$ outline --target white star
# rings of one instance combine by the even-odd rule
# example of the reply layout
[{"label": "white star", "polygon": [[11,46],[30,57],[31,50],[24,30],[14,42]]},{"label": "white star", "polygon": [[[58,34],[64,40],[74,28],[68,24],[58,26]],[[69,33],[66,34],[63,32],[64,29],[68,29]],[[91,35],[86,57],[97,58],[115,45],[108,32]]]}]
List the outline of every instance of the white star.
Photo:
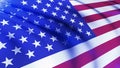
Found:
[{"label": "white star", "polygon": [[57,11],[61,9],[59,7],[55,7],[55,8]]},{"label": "white star", "polygon": [[53,17],[54,16],[57,16],[57,13],[56,12],[52,12]]},{"label": "white star", "polygon": [[26,54],[29,58],[30,59],[32,57],[34,57],[34,51],[31,51],[29,49],[27,54]]},{"label": "white star", "polygon": [[69,14],[69,13],[66,9],[64,12],[65,14]]},{"label": "white star", "polygon": [[63,20],[67,19],[65,18],[67,17],[62,15],[61,17]]},{"label": "white star", "polygon": [[36,46],[34,47],[41,46],[40,43],[40,41],[36,41],[35,39],[34,43],[31,43]]},{"label": "white star", "polygon": [[64,34],[68,36],[66,37],[70,37],[71,36],[70,32],[66,32],[66,34]]},{"label": "white star", "polygon": [[38,25],[39,23],[39,21],[34,20],[34,23]]},{"label": "white star", "polygon": [[73,17],[77,17],[77,14],[73,14]]},{"label": "white star", "polygon": [[13,59],[10,59],[6,58],[6,60],[1,63],[5,64],[5,66],[6,68],[10,65],[13,65],[12,62]]},{"label": "white star", "polygon": [[67,7],[69,10],[71,8],[68,4]]},{"label": "white star", "polygon": [[84,26],[84,25],[81,21],[79,24],[80,26]]},{"label": "white star", "polygon": [[22,48],[14,47],[16,48],[12,50],[15,54],[16,56],[17,53],[21,53],[20,49]]},{"label": "white star", "polygon": [[28,15],[32,15],[34,13],[28,12]]},{"label": "white star", "polygon": [[17,14],[13,12],[10,12],[10,14],[14,16],[15,15]]},{"label": "white star", "polygon": [[26,20],[29,18],[24,16],[22,18]]},{"label": "white star", "polygon": [[25,37],[21,36],[21,39],[18,40],[22,41],[22,43],[28,42],[27,39],[27,37]]},{"label": "white star", "polygon": [[63,24],[62,23],[58,23],[60,27],[61,26],[62,28]]},{"label": "white star", "polygon": [[15,33],[10,33],[9,31],[8,35],[5,36],[9,37],[9,39],[15,38],[14,34],[15,36]]},{"label": "white star", "polygon": [[30,34],[35,32],[33,30],[35,29],[30,28],[28,28],[27,32]]},{"label": "white star", "polygon": [[42,1],[40,0],[35,1],[39,4],[40,3],[42,3]]},{"label": "white star", "polygon": [[53,36],[50,38],[53,42],[57,41],[57,38]]},{"label": "white star", "polygon": [[40,16],[37,17],[40,19],[44,19],[44,17],[40,15]]},{"label": "white star", "polygon": [[0,12],[0,13],[4,13],[5,12],[1,12],[2,11],[6,10],[2,8],[1,11]]},{"label": "white star", "polygon": [[51,23],[55,21],[51,19],[47,20]]},{"label": "white star", "polygon": [[56,28],[56,32],[58,33],[62,32],[60,30],[60,28]]},{"label": "white star", "polygon": [[8,7],[10,5],[6,4],[5,7]]},{"label": "white star", "polygon": [[57,3],[61,6],[64,5],[60,2]]},{"label": "white star", "polygon": [[20,2],[24,5],[27,5],[27,1],[22,0],[24,1]]},{"label": "white star", "polygon": [[53,50],[52,46],[54,45],[50,45],[48,44],[46,45],[48,46],[44,47],[48,49],[48,51]]},{"label": "white star", "polygon": [[50,29],[50,25],[45,24],[45,28],[48,29]]},{"label": "white star", "polygon": [[4,46],[8,43],[4,43],[0,42],[0,51],[2,48],[6,48],[6,46]]},{"label": "white star", "polygon": [[78,28],[78,32],[82,33],[82,29]]},{"label": "white star", "polygon": [[13,26],[16,30],[21,29],[22,29],[21,26],[22,25],[15,24],[17,25]]},{"label": "white star", "polygon": [[86,31],[86,34],[89,36],[92,34],[88,31]]},{"label": "white star", "polygon": [[51,7],[51,5],[47,3],[46,5],[47,7]]},{"label": "white star", "polygon": [[38,34],[41,38],[46,37],[45,33],[43,32],[41,32]]},{"label": "white star", "polygon": [[73,23],[75,23],[75,19],[71,19],[69,20]]},{"label": "white star", "polygon": [[37,9],[38,8],[37,5],[33,4],[31,7],[34,9]]},{"label": "white star", "polygon": [[47,9],[43,8],[42,10],[44,13],[48,12]]},{"label": "white star", "polygon": [[22,9],[17,8],[16,9],[18,12]]},{"label": "white star", "polygon": [[10,14],[10,18],[13,18],[12,14],[11,16]]},{"label": "white star", "polygon": [[8,21],[7,21],[3,19],[4,20],[0,22],[3,26],[6,25],[8,25]]},{"label": "white star", "polygon": [[50,2],[54,2],[54,0],[49,0]]},{"label": "white star", "polygon": [[75,38],[78,40],[80,40],[80,36],[76,35]]}]

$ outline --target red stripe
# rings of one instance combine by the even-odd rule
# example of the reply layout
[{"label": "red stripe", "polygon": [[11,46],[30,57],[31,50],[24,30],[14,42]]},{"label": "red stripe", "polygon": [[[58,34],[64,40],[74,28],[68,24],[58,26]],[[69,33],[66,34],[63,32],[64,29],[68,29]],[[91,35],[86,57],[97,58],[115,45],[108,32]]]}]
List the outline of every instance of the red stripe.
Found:
[{"label": "red stripe", "polygon": [[115,2],[120,3],[120,0],[114,0]]},{"label": "red stripe", "polygon": [[[97,47],[93,49],[82,54],[77,57],[62,64],[55,67],[56,68],[79,68],[84,65],[90,62],[106,53],[119,45],[120,45],[120,41],[118,40],[120,40],[120,36],[107,42],[101,45],[100,45]],[[113,0],[115,1],[111,1],[107,2],[109,1],[104,2],[94,3],[89,4],[77,5],[75,7],[78,11],[83,10],[98,8],[98,7],[111,6],[117,4],[119,4],[120,2],[119,0]],[[106,12],[96,14],[85,17],[84,17],[86,21],[87,22],[89,23],[100,19],[104,19],[109,17],[112,16],[119,14],[120,14],[120,10],[116,8],[116,10],[114,10]],[[118,28],[120,27],[120,19],[119,21],[109,24],[93,30],[97,36],[98,36],[105,33]],[[120,56],[119,58],[115,60],[104,68],[120,68],[120,65],[117,64],[120,64]],[[96,67],[97,63],[96,61],[95,65]],[[98,64],[99,66],[99,63]]]},{"label": "red stripe", "polygon": [[[97,47],[91,50],[84,53],[73,59],[59,65],[53,68],[79,68],[84,65],[94,60],[102,55],[106,53],[112,49],[118,46],[119,44],[120,46],[120,41],[119,43],[120,37],[116,37],[118,38],[115,38]],[[92,44],[91,43],[91,45],[92,45]],[[88,46],[88,48],[89,48],[89,47]],[[61,56],[61,58],[62,58],[62,57]],[[97,62],[96,61],[96,63],[97,63]],[[99,65],[99,64],[98,63],[98,65]]]},{"label": "red stripe", "polygon": [[98,36],[105,33],[115,29],[120,27],[120,21],[118,21],[113,23],[100,27],[101,28],[97,28],[93,30],[96,35]]},{"label": "red stripe", "polygon": [[84,17],[87,23],[101,19],[102,19],[112,16],[119,14],[120,14],[120,10],[114,10],[110,11],[102,13],[92,15]]},{"label": "red stripe", "polygon": [[94,3],[81,5],[76,5],[74,6],[76,10],[81,11],[79,10],[84,10],[92,8],[96,8],[106,6],[117,4],[112,1],[107,1],[105,2]]},{"label": "red stripe", "polygon": [[[116,59],[112,62],[103,68],[120,68],[120,57]],[[118,53],[119,53],[119,52],[118,51]]]}]

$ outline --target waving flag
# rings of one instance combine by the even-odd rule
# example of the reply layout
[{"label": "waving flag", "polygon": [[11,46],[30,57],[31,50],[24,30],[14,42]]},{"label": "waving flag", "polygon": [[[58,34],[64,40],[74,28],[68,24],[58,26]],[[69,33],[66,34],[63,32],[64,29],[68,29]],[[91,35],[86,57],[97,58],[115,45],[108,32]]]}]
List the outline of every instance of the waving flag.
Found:
[{"label": "waving flag", "polygon": [[[91,40],[91,42],[92,50],[90,47],[90,50],[78,56],[78,57],[64,63],[59,66],[57,67],[59,68],[63,68],[61,67],[65,66],[65,68],[74,68],[74,64],[77,68],[83,67],[81,68],[119,68],[120,66],[119,58],[120,56],[119,52],[120,50],[120,41],[119,43],[120,37],[120,18],[120,1],[116,0],[74,0],[76,1],[71,1],[71,2],[76,9],[82,16],[93,31],[97,37]],[[72,66],[70,65],[73,64]]]},{"label": "waving flag", "polygon": [[120,12],[119,11],[119,2],[117,1],[110,1],[104,0],[98,1],[94,0],[88,1],[80,1],[82,0],[76,1],[71,1],[71,3],[67,0],[14,0],[0,0],[0,67],[3,68],[82,68],[80,67],[87,68],[101,68],[105,67],[107,68],[117,66],[116,62],[119,63],[119,56],[120,56],[119,52],[120,48],[119,46],[120,42],[119,43],[120,38],[119,17]]}]

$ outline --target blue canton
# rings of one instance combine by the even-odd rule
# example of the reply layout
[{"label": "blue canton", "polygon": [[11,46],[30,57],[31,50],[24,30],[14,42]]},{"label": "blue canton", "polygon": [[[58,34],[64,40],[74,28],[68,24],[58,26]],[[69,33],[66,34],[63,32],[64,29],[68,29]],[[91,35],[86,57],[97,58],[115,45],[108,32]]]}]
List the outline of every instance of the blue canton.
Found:
[{"label": "blue canton", "polygon": [[0,2],[1,6],[0,7],[0,68],[19,68],[23,66],[38,60],[56,53],[66,49],[68,49],[74,46],[90,39],[94,37],[95,36],[92,31],[88,26],[83,19],[72,6],[69,2],[68,0],[6,0],[6,2]]}]

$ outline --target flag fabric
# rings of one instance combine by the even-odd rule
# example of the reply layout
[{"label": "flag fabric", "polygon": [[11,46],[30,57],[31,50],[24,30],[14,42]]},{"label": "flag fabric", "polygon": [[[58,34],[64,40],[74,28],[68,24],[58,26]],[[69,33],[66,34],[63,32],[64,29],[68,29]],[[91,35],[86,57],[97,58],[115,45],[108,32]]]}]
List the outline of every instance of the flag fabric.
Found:
[{"label": "flag fabric", "polygon": [[[58,68],[62,68],[62,66],[67,66],[64,68],[74,68],[74,65],[76,65],[76,67],[75,68],[81,68],[79,67],[86,68],[120,68],[120,61],[119,63],[120,55],[119,53],[120,49],[120,41],[119,43],[120,37],[120,18],[120,1],[116,0],[74,0],[70,2],[72,3],[72,4],[75,8],[82,16],[93,31],[97,37],[96,36],[96,40],[92,41],[91,42],[92,49],[83,53],[75,58],[62,64],[58,66]],[[73,64],[72,66],[70,65]]]},{"label": "flag fabric", "polygon": [[[33,0],[35,1],[29,0],[14,0],[16,1],[10,0],[6,0],[8,1],[1,0],[0,18],[0,67],[3,68],[19,68],[21,67],[26,68],[25,64],[26,65],[29,64],[38,60],[41,60],[48,56],[53,55],[59,52],[70,48],[75,46],[76,45],[95,37],[94,33],[92,31],[84,20],[78,13],[71,4],[68,0],[60,0],[62,1],[56,0]],[[35,66],[27,67],[28,68],[50,68],[53,67],[48,65],[48,64],[52,64],[47,60],[48,63],[41,62],[39,66],[39,64]],[[66,57],[67,57],[71,56],[74,51],[71,50]],[[58,60],[53,57],[53,59],[56,60],[54,63]],[[62,57],[59,57],[59,59],[62,59]]]},{"label": "flag fabric", "polygon": [[14,0],[16,1],[11,0],[0,0],[0,68],[82,68],[104,68],[102,67],[108,68],[112,67],[113,68],[119,68],[119,58],[120,54],[119,53],[120,49],[119,45],[120,45],[119,39],[120,41],[120,24],[119,26],[120,21],[119,18],[120,12],[119,7],[120,9],[119,1],[99,0],[101,1],[93,0],[88,1],[86,0],[82,1],[80,0],[77,1],[60,0]]}]

